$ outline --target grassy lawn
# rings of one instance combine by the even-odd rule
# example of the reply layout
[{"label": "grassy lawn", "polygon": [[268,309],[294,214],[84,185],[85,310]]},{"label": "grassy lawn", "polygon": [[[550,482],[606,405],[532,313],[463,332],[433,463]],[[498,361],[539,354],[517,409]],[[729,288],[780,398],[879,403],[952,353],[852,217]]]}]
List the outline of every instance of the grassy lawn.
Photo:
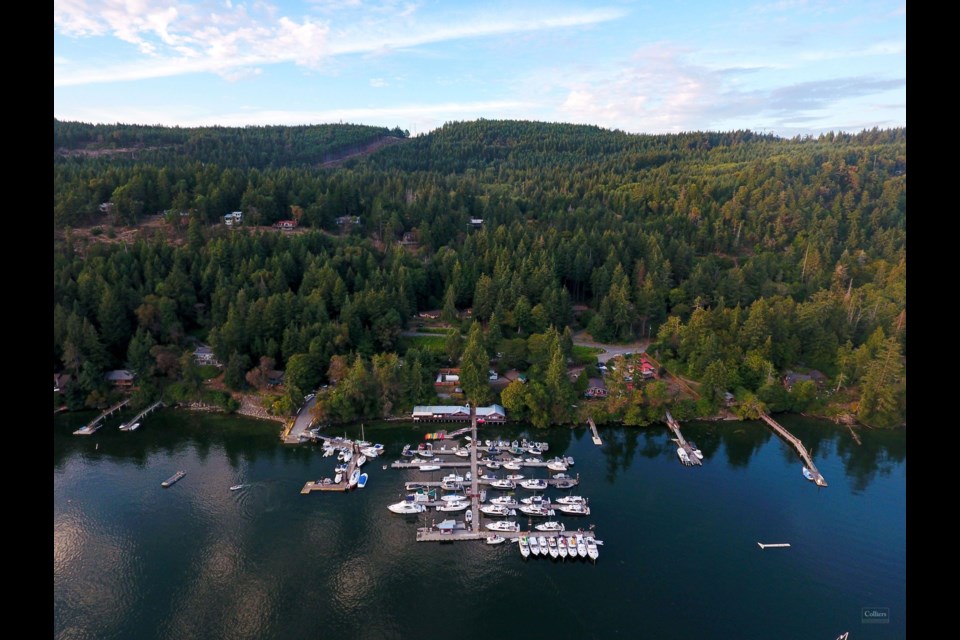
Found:
[{"label": "grassy lawn", "polygon": [[422,351],[431,351],[443,355],[445,354],[445,346],[446,336],[408,336],[401,339],[406,346],[404,350],[411,348],[415,348]]},{"label": "grassy lawn", "polygon": [[580,365],[584,365],[596,362],[596,354],[604,352],[601,348],[574,345],[572,349],[572,357],[575,363]]},{"label": "grassy lawn", "polygon": [[201,365],[199,368],[201,376],[203,380],[207,380],[215,378],[220,375],[221,371],[219,368],[213,365]]}]

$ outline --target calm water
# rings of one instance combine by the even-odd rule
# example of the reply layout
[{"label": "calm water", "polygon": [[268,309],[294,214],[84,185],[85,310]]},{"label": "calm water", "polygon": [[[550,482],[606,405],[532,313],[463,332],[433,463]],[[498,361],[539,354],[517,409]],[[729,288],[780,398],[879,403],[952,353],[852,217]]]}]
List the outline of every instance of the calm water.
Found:
[{"label": "calm water", "polygon": [[[485,432],[486,437],[533,435],[550,443],[549,455],[572,455],[593,514],[586,519],[562,518],[570,527],[594,525],[603,545],[598,563],[520,557],[515,545],[415,543],[416,519],[389,513],[385,506],[398,500],[404,482],[432,474],[381,468],[397,458],[403,443],[421,441],[426,429],[407,424],[365,425],[366,438],[386,445],[388,453],[366,467],[371,478],[365,489],[346,494],[299,494],[305,481],[331,475],[335,462],[313,446],[284,447],[278,440],[279,425],[241,418],[163,410],[148,417],[136,433],[117,432],[115,418],[91,438],[69,435],[90,415],[61,416],[54,424],[54,633],[56,638],[338,638],[453,637],[459,639],[525,638],[787,638],[832,640],[845,630],[852,638],[904,638],[906,610],[906,432],[862,431],[859,447],[844,427],[788,416],[780,420],[809,445],[830,487],[821,490],[802,478],[798,456],[760,423],[689,423],[683,431],[706,455],[703,468],[682,468],[666,428],[600,430],[605,446],[595,447],[585,428],[537,431],[516,426]],[[888,608],[890,624],[862,624],[863,607]],[[159,484],[180,468],[188,475],[169,490]],[[791,549],[759,550],[756,542],[791,542]],[[228,487],[241,481],[249,487],[233,493]],[[360,427],[337,431],[358,436]]]}]

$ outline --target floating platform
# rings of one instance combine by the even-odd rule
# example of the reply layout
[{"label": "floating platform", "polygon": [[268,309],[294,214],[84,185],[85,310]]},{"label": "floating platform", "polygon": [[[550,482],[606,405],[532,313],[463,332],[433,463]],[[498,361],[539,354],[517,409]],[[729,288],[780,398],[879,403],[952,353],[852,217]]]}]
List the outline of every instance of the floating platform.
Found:
[{"label": "floating platform", "polygon": [[167,488],[171,486],[177,482],[185,476],[186,472],[181,470],[177,472],[172,476],[166,480],[161,483],[161,487]]},{"label": "floating platform", "polygon": [[762,543],[758,542],[759,549],[774,548],[787,548],[791,546],[790,543]]}]

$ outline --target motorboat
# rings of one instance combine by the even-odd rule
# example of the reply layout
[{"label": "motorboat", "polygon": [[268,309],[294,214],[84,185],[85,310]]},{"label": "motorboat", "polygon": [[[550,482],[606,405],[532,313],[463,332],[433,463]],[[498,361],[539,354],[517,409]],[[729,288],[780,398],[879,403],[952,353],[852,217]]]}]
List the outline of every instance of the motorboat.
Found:
[{"label": "motorboat", "polygon": [[368,479],[368,473],[361,473],[358,479],[357,486],[359,488],[363,488],[366,486]]},{"label": "motorboat", "polygon": [[516,511],[505,506],[493,504],[491,505],[486,505],[479,508],[482,513],[489,516],[516,516]]},{"label": "motorboat", "polygon": [[491,460],[489,460],[485,463],[485,467],[491,470],[498,470],[501,468],[501,464],[499,462]]},{"label": "motorboat", "polygon": [[446,480],[448,481],[441,481],[440,485],[442,489],[452,491],[459,491],[464,489],[463,483]]},{"label": "motorboat", "polygon": [[519,531],[520,527],[518,523],[514,521],[502,520],[489,523],[485,525],[489,530],[510,532]]},{"label": "motorboat", "polygon": [[520,536],[518,540],[519,542],[519,546],[522,557],[527,558],[531,553],[529,544],[526,536]]},{"label": "motorboat", "polygon": [[520,499],[520,503],[527,505],[539,505],[548,506],[550,503],[550,499],[538,494],[532,496]]},{"label": "motorboat", "polygon": [[494,534],[495,535],[490,535],[486,537],[486,544],[491,545],[501,544],[506,541],[506,538],[502,536]]},{"label": "motorboat", "polygon": [[541,524],[536,525],[535,527],[538,531],[549,532],[563,532],[565,528],[564,524],[556,521],[548,521]]},{"label": "motorboat", "polygon": [[443,504],[436,507],[437,511],[446,512],[457,512],[465,510],[471,504],[467,501],[463,500],[458,502],[446,502]]},{"label": "motorboat", "polygon": [[688,441],[688,445],[689,444],[693,453],[699,460],[703,460],[703,455],[700,449],[696,445],[693,441]]},{"label": "motorboat", "polygon": [[803,465],[802,472],[804,477],[808,480],[813,481],[815,480],[814,476],[812,472],[808,467],[804,466]]},{"label": "motorboat", "polygon": [[428,465],[420,465],[419,468],[420,471],[428,472],[429,471],[435,471],[440,470],[441,467],[438,465],[432,465],[426,464]]},{"label": "motorboat", "polygon": [[691,463],[688,453],[681,447],[677,447],[677,454],[681,462],[685,465],[690,465]]},{"label": "motorboat", "polygon": [[552,558],[556,559],[559,554],[558,546],[555,537],[548,537],[547,540],[549,553]]},{"label": "motorboat", "polygon": [[503,468],[508,470],[517,471],[521,469],[522,465],[517,462],[511,461],[510,462],[506,462],[502,464]]},{"label": "motorboat", "polygon": [[557,541],[558,553],[560,557],[565,559],[568,555],[567,542],[565,536],[558,536]]},{"label": "motorboat", "polygon": [[571,489],[577,485],[577,481],[570,479],[561,479],[554,482],[554,487],[560,489]]},{"label": "motorboat", "polygon": [[559,504],[563,504],[567,505],[574,504],[585,504],[587,499],[581,496],[573,495],[568,496],[564,496],[556,499],[555,502]]},{"label": "motorboat", "polygon": [[137,430],[140,426],[140,422],[136,422],[126,427],[124,430],[129,431],[133,431]]},{"label": "motorboat", "polygon": [[440,500],[447,502],[459,502],[467,499],[463,494],[448,494],[440,497]]},{"label": "motorboat", "polygon": [[542,479],[528,479],[526,480],[522,480],[519,484],[522,488],[530,490],[545,490],[548,485],[546,481]]},{"label": "motorboat", "polygon": [[506,480],[517,481],[522,480],[526,477],[522,474],[510,474],[506,476]]},{"label": "motorboat", "polygon": [[528,541],[530,553],[535,556],[539,555],[541,550],[540,549],[539,542],[535,536],[529,536]]},{"label": "motorboat", "polygon": [[421,503],[406,500],[390,505],[387,507],[391,512],[399,514],[417,514],[426,511],[427,507]]},{"label": "motorboat", "polygon": [[464,481],[464,477],[454,473],[451,473],[441,478],[441,482],[447,481],[450,482],[458,482],[462,483]]},{"label": "motorboat", "polygon": [[412,457],[416,454],[411,450],[411,449],[409,444],[405,445],[401,452],[401,456],[408,457]]},{"label": "motorboat", "polygon": [[548,517],[556,515],[554,510],[546,508],[541,505],[523,505],[519,507],[519,511],[529,516],[544,517]]},{"label": "motorboat", "polygon": [[490,483],[491,487],[499,489],[515,489],[517,485],[512,481],[504,479],[498,479],[500,480],[495,480]]},{"label": "motorboat", "polygon": [[542,458],[528,457],[523,460],[524,463],[533,464],[539,464],[543,462]]},{"label": "motorboat", "polygon": [[480,475],[478,479],[481,481],[493,481],[498,479],[498,477],[494,474],[487,473]]},{"label": "motorboat", "polygon": [[546,538],[541,535],[537,537],[538,546],[540,547],[540,554],[544,556],[549,555],[549,547]]},{"label": "motorboat", "polygon": [[543,451],[540,447],[536,446],[531,446],[527,447],[526,451],[532,455],[542,455]]},{"label": "motorboat", "polygon": [[562,505],[558,507],[558,510],[567,515],[581,515],[583,516],[590,515],[590,508],[581,502],[580,504],[576,504]]},{"label": "motorboat", "polygon": [[457,449],[454,453],[456,456],[464,458],[469,457],[469,451],[466,447],[462,447]]},{"label": "motorboat", "polygon": [[[465,521],[468,525],[472,522],[473,516],[473,512],[472,510],[468,510],[465,514]],[[469,502],[468,505],[469,507]]]},{"label": "motorboat", "polygon": [[246,485],[242,484],[237,484],[230,487],[231,492],[232,491],[236,491],[242,489]]},{"label": "motorboat", "polygon": [[366,463],[367,459],[365,455],[361,453],[356,460],[356,465],[359,469],[362,465]]},{"label": "motorboat", "polygon": [[587,554],[591,560],[595,562],[597,560],[599,553],[597,545],[594,538],[591,537],[586,539]]},{"label": "motorboat", "polygon": [[588,554],[588,550],[583,535],[578,533],[576,536],[576,542],[577,554],[582,558],[586,558]]},{"label": "motorboat", "polygon": [[343,472],[339,471],[337,471],[334,478],[334,483],[338,484],[342,482],[343,478]]},{"label": "motorboat", "polygon": [[518,504],[514,498],[510,496],[498,496],[498,497],[491,499],[490,502],[492,505],[496,505],[508,507],[516,507]]},{"label": "motorboat", "polygon": [[373,447],[366,447],[361,449],[361,453],[369,459],[367,460],[375,458],[381,453],[382,449],[378,450]]},{"label": "motorboat", "polygon": [[350,488],[354,487],[358,484],[360,477],[361,473],[359,469],[355,469],[352,473],[348,482],[348,487]]}]

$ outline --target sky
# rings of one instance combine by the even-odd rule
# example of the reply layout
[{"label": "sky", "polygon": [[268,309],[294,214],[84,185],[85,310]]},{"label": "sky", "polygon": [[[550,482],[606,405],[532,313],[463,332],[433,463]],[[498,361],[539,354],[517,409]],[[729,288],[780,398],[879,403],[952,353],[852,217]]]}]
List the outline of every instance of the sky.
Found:
[{"label": "sky", "polygon": [[633,133],[750,130],[790,136],[906,126],[906,1],[868,0],[608,0],[433,1],[425,0],[54,0],[54,118],[71,121],[190,126],[227,126],[349,123],[399,127],[419,136],[448,122],[480,119],[514,119],[591,124]]}]

